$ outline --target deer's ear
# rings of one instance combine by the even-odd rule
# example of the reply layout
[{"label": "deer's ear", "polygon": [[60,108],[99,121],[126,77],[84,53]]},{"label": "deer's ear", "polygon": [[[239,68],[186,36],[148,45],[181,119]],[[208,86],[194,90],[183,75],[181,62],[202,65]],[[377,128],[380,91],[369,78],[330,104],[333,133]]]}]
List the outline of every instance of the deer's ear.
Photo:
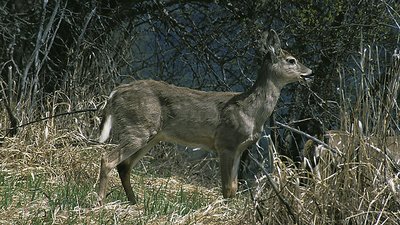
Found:
[{"label": "deer's ear", "polygon": [[267,59],[273,60],[276,56],[280,54],[281,48],[281,44],[277,33],[273,30],[269,31],[266,31],[262,33],[261,37],[258,42],[258,52],[260,57],[265,59],[267,56]]},{"label": "deer's ear", "polygon": [[277,34],[274,30],[271,30],[268,35],[267,44],[268,42],[270,52],[276,55],[278,55],[281,50],[281,43],[279,38]]}]

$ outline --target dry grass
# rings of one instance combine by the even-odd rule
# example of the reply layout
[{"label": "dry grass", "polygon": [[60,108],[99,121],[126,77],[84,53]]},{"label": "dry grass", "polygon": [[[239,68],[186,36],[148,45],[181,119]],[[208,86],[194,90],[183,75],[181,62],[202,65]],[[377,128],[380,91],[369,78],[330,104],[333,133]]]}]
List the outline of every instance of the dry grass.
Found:
[{"label": "dry grass", "polygon": [[[116,172],[114,170],[105,206],[96,206],[95,184],[99,167],[99,156],[113,146],[95,145],[83,140],[79,131],[68,131],[68,127],[64,126],[65,130],[50,131],[46,136],[44,126],[37,125],[24,129],[17,138],[8,138],[1,147],[0,200],[0,224],[97,224],[101,223],[130,224],[293,224],[293,218],[272,188],[265,175],[261,175],[252,192],[255,200],[251,198],[248,191],[244,191],[235,199],[224,201],[220,194],[218,167],[215,159],[210,158],[205,161],[188,161],[185,155],[174,150],[174,146],[163,144],[156,147],[134,170],[132,177],[134,188],[140,199],[139,204],[133,206],[126,203],[126,198]],[[400,220],[399,181],[387,167],[372,158],[353,159],[348,157],[342,157],[333,167],[327,159],[327,165],[322,166],[321,179],[310,177],[310,185],[304,186],[299,185],[300,175],[299,171],[289,168],[276,157],[276,170],[271,176],[279,190],[279,195],[289,204],[295,219],[300,224],[329,224],[333,223],[348,224],[397,224]],[[360,148],[361,155],[365,155]]]}]

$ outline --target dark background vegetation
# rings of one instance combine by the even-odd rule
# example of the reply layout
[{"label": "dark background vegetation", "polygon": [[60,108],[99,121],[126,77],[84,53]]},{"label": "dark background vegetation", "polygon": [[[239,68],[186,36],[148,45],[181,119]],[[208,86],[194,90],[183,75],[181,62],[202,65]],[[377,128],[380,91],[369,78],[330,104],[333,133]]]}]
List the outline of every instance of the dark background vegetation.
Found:
[{"label": "dark background vegetation", "polygon": [[[96,108],[108,93],[118,84],[138,79],[155,79],[203,90],[232,91],[242,91],[252,85],[258,66],[253,62],[255,42],[262,31],[272,28],[278,32],[286,48],[314,71],[315,79],[309,88],[295,84],[287,87],[283,93],[285,101],[279,104],[279,120],[294,120],[312,117],[322,121],[326,129],[339,128],[338,89],[339,83],[338,66],[356,65],[353,58],[362,54],[360,43],[380,46],[380,56],[390,55],[398,45],[399,26],[396,22],[400,8],[396,1],[354,1],[348,0],[326,1],[184,1],[171,0],[167,1],[99,0],[86,1],[70,0],[66,1],[10,0],[0,4],[0,78],[2,102],[9,105],[13,115],[21,124],[48,115],[85,108]],[[382,72],[389,61],[382,61]],[[352,82],[354,77],[345,77],[346,82]]]}]

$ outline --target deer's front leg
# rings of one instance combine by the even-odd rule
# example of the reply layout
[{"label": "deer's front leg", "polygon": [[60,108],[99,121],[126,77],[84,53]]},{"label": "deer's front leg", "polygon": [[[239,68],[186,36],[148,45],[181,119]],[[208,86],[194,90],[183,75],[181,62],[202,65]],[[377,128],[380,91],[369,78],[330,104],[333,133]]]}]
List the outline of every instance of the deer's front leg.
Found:
[{"label": "deer's front leg", "polygon": [[238,170],[242,153],[241,151],[223,150],[219,152],[220,166],[222,185],[222,189],[223,197],[226,198],[230,198],[234,197],[237,191],[238,187]]}]

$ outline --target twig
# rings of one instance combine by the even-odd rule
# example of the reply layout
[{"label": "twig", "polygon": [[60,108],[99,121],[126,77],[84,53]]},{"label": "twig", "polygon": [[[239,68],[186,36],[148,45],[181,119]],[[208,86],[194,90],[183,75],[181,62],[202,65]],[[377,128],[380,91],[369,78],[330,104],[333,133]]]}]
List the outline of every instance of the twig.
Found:
[{"label": "twig", "polygon": [[13,113],[7,101],[7,99],[4,99],[3,104],[5,106],[10,122],[10,124],[12,128],[9,129],[6,135],[11,134],[11,137],[17,134],[17,128],[18,120]]},{"label": "twig", "polygon": [[89,109],[84,109],[68,112],[66,112],[49,116],[32,121],[26,123],[21,125],[15,126],[4,130],[7,131],[7,132],[5,136],[7,136],[10,131],[16,129],[30,125],[36,123],[49,119],[58,117],[66,115],[70,115],[75,114],[89,112],[94,112],[98,110],[97,108],[87,108]]},{"label": "twig", "polygon": [[[261,225],[264,219],[264,217],[259,206],[258,207],[258,203],[255,207],[256,209],[256,211],[259,216],[260,217],[255,219],[258,219],[256,220],[260,222]],[[252,191],[250,191],[250,196],[253,202],[254,201],[256,200],[254,196]]]},{"label": "twig", "polygon": [[275,121],[276,124],[292,131],[302,135],[316,142],[324,147],[330,151],[335,154],[337,154],[341,156],[344,154],[338,150],[331,147],[322,141],[310,135],[295,128],[289,126],[285,124]]}]

